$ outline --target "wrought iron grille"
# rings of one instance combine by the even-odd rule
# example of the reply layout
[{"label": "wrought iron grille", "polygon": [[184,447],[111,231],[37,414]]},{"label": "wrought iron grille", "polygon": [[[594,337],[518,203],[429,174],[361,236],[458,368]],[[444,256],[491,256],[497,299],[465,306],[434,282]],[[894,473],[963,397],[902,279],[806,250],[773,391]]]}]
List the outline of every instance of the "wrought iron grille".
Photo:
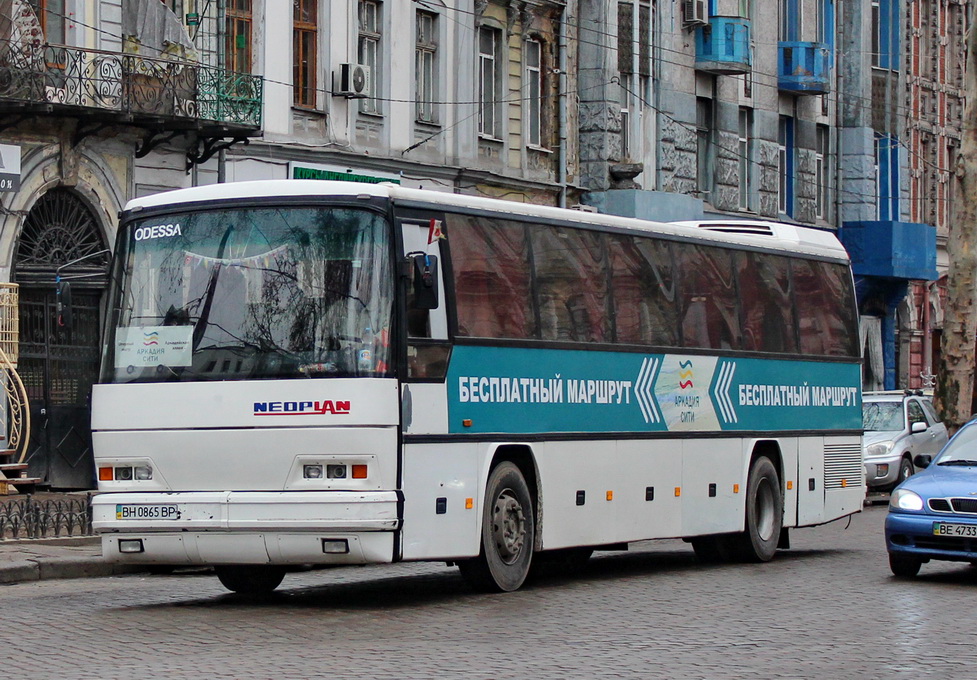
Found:
[{"label": "wrought iron grille", "polygon": [[236,73],[202,64],[158,59],[137,55],[15,41],[0,41],[0,99],[32,103],[68,105],[139,116],[158,116],[235,125],[256,129],[261,127],[262,77],[249,74]]},{"label": "wrought iron grille", "polygon": [[80,497],[38,500],[31,496],[19,496],[11,500],[0,500],[0,539],[43,538],[93,535],[91,503],[92,493]]}]

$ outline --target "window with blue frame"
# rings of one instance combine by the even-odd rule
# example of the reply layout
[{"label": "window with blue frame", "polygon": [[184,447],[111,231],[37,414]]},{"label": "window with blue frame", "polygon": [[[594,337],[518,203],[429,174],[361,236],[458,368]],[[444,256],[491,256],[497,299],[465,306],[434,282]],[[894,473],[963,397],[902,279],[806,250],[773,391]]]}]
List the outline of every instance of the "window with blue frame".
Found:
[{"label": "window with blue frame", "polygon": [[898,151],[899,143],[897,137],[877,133],[875,139],[877,202],[877,219],[881,221],[895,221],[900,219],[899,198],[899,156]]},{"label": "window with blue frame", "polygon": [[897,71],[899,67],[899,51],[900,47],[899,26],[899,0],[872,0],[871,6],[872,38],[872,67]]}]

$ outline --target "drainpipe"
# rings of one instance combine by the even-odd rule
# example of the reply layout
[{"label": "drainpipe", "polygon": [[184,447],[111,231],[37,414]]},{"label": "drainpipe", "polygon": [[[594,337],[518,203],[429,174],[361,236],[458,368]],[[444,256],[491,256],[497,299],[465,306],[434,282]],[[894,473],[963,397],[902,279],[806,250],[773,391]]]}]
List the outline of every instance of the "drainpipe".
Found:
[{"label": "drainpipe", "polygon": [[559,77],[559,104],[558,127],[559,145],[557,163],[559,191],[558,198],[558,206],[565,208],[567,204],[567,101],[567,37],[568,9],[564,7],[560,16],[559,53],[558,59]]},{"label": "drainpipe", "polygon": [[[226,12],[225,7],[226,3],[217,2],[217,14],[218,62],[221,69],[227,70],[226,37]],[[217,178],[218,183],[224,183],[226,180],[226,152],[223,148],[218,151]],[[221,96],[218,91],[217,96]]]}]

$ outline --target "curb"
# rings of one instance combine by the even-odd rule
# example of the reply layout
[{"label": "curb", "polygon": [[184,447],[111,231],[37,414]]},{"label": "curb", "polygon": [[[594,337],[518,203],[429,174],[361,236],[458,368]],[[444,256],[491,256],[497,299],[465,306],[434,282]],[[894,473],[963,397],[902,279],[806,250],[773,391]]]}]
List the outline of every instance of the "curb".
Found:
[{"label": "curb", "polygon": [[0,566],[0,584],[7,585],[40,580],[91,578],[146,572],[146,568],[134,565],[125,565],[106,562],[102,558],[72,557],[48,558],[42,558],[14,561]]}]

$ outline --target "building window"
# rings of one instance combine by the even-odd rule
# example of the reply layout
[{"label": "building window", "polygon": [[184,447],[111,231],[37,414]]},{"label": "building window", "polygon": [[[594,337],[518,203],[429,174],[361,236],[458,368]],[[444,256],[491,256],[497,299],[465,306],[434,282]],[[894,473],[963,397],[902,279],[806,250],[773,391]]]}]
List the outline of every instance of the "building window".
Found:
[{"label": "building window", "polygon": [[876,134],[875,141],[875,159],[877,194],[877,219],[881,221],[892,221],[900,219],[899,200],[899,170],[898,139],[893,136]]},{"label": "building window", "polygon": [[818,125],[816,131],[815,168],[816,192],[816,217],[823,219],[827,216],[828,196],[828,179],[827,162],[829,155],[829,131],[826,125]]},{"label": "building window", "polygon": [[751,140],[753,125],[753,110],[748,108],[740,108],[739,115],[738,161],[739,165],[739,209],[744,210],[753,210],[753,196],[752,175],[753,161]]},{"label": "building window", "polygon": [[225,51],[226,68],[230,71],[244,73],[251,73],[252,69],[251,43],[252,23],[252,0],[229,0],[226,11],[226,28]]},{"label": "building window", "polygon": [[881,57],[880,52],[882,40],[881,39],[881,28],[880,5],[879,0],[872,0],[871,5],[871,65],[878,68],[881,64]]},{"label": "building window", "polygon": [[40,23],[45,40],[52,44],[64,44],[66,39],[65,30],[65,0],[29,0],[31,5]]},{"label": "building window", "polygon": [[634,46],[635,42],[634,29],[634,5],[630,2],[618,2],[617,7],[618,25],[617,46],[618,68],[620,75],[621,157],[626,160],[631,154],[631,105],[632,93],[634,88],[635,56]]},{"label": "building window", "polygon": [[643,0],[639,6],[638,31],[638,71],[640,82],[640,95],[647,102],[651,100],[652,50],[652,9],[649,2]]},{"label": "building window", "polygon": [[900,57],[899,48],[899,24],[898,15],[899,3],[892,0],[872,0],[871,11],[872,66],[895,71],[899,70],[899,61]]},{"label": "building window", "polygon": [[416,16],[415,74],[416,90],[416,119],[421,122],[428,123],[437,123],[437,113],[436,102],[438,89],[437,84],[437,15],[422,11],[417,11]]},{"label": "building window", "polygon": [[781,0],[779,6],[780,19],[779,32],[779,41],[797,41],[803,33],[801,24],[802,20],[802,15],[800,9],[800,0]]},{"label": "building window", "polygon": [[697,102],[696,120],[697,142],[697,188],[700,198],[708,199],[711,192],[711,169],[713,114],[711,98],[698,97]]},{"label": "building window", "polygon": [[369,83],[368,97],[360,100],[360,112],[380,114],[381,110],[377,95],[380,89],[382,57],[381,52],[381,3],[370,0],[359,0],[358,62],[370,68],[371,76]]},{"label": "building window", "polygon": [[793,118],[786,116],[780,116],[778,131],[779,185],[778,190],[778,208],[780,213],[789,216],[793,216],[794,173]]},{"label": "building window", "polygon": [[480,135],[497,139],[501,138],[500,126],[501,120],[499,113],[501,106],[500,96],[501,88],[500,63],[501,31],[488,27],[481,27],[479,31],[478,78],[478,96],[479,106],[478,131]]},{"label": "building window", "polygon": [[317,39],[317,0],[293,0],[293,104],[305,107],[316,107]]},{"label": "building window", "polygon": [[542,148],[542,93],[543,89],[542,66],[542,43],[534,38],[526,42],[525,52],[526,72],[526,101],[528,145]]}]

